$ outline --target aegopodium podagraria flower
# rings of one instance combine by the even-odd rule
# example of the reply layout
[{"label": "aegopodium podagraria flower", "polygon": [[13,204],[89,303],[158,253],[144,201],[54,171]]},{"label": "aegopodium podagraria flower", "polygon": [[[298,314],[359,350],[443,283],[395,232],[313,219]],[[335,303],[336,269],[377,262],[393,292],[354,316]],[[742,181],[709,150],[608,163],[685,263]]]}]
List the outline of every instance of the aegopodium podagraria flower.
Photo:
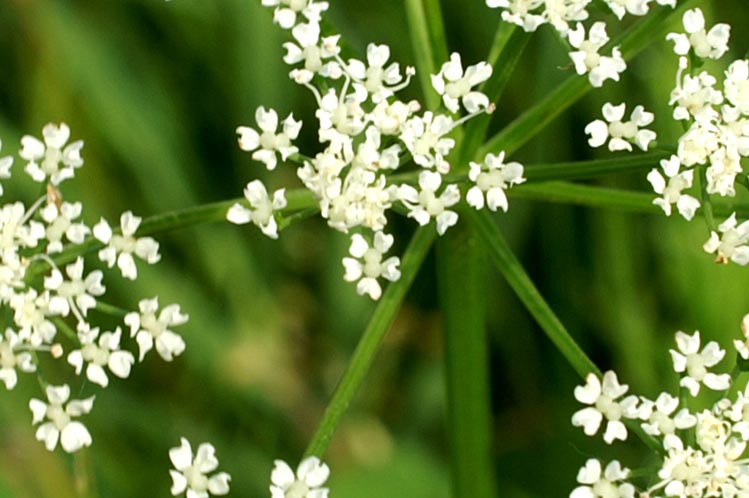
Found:
[{"label": "aegopodium podagraria flower", "polygon": [[459,109],[459,101],[469,113],[474,113],[487,108],[490,104],[487,96],[481,92],[472,90],[473,87],[489,79],[492,73],[492,66],[485,62],[480,62],[463,70],[460,54],[452,53],[449,61],[443,64],[438,74],[431,76],[432,87],[442,96],[443,104],[453,113],[457,113]]},{"label": "aegopodium podagraria flower", "polygon": [[699,393],[701,383],[713,390],[719,391],[728,389],[731,377],[727,374],[716,374],[708,371],[707,369],[714,366],[721,361],[725,354],[725,350],[721,349],[716,341],[710,341],[700,352],[700,337],[699,330],[690,336],[680,331],[676,333],[677,350],[670,350],[675,372],[684,374],[679,384],[687,389],[693,397]]},{"label": "aegopodium podagraria flower", "polygon": [[362,235],[354,233],[349,251],[352,257],[346,257],[342,260],[345,271],[344,280],[348,282],[357,281],[357,293],[361,295],[368,294],[372,300],[378,300],[382,294],[382,290],[378,280],[381,277],[393,282],[400,278],[400,259],[394,255],[383,261],[383,256],[390,248],[394,241],[394,236],[377,231],[374,235],[374,241],[371,246]]},{"label": "aegopodium podagraria flower", "polygon": [[302,121],[295,121],[292,113],[284,119],[281,133],[276,133],[278,126],[278,116],[275,110],[271,109],[267,110],[262,106],[257,109],[255,116],[257,124],[261,131],[261,134],[249,127],[239,126],[236,131],[240,136],[238,140],[240,149],[247,151],[253,151],[252,159],[264,163],[268,170],[274,170],[277,164],[277,153],[281,155],[282,160],[286,160],[290,156],[298,152],[298,148],[291,143],[298,137],[302,125]]},{"label": "aegopodium podagraria flower", "polygon": [[728,43],[730,35],[730,25],[723,23],[714,25],[709,31],[705,32],[705,19],[701,9],[695,8],[685,12],[683,16],[683,24],[686,34],[678,33],[669,33],[666,38],[674,42],[674,52],[679,55],[686,55],[692,50],[697,57],[702,58],[719,59],[728,49]]},{"label": "aegopodium podagraria flower", "polygon": [[275,191],[271,200],[263,183],[259,180],[255,180],[247,184],[244,190],[245,197],[249,204],[250,208],[247,208],[238,203],[231,206],[227,213],[227,220],[236,224],[245,224],[251,222],[260,228],[263,233],[269,237],[274,239],[278,238],[278,227],[274,216],[274,212],[284,208],[287,204],[283,188]]},{"label": "aegopodium podagraria flower", "polygon": [[46,391],[48,404],[33,397],[28,404],[33,416],[32,424],[36,425],[45,420],[38,428],[36,432],[36,439],[43,442],[49,451],[53,451],[59,441],[64,451],[71,453],[91,445],[92,441],[91,435],[85,426],[80,422],[72,419],[89,413],[93,406],[94,396],[81,400],[70,400],[70,387],[66,384],[61,386],[47,386]]},{"label": "aegopodium podagraria flower", "polygon": [[583,427],[585,434],[591,436],[597,433],[604,418],[608,421],[603,436],[604,441],[610,444],[616,439],[626,440],[628,432],[621,418],[633,418],[637,416],[636,407],[638,400],[636,396],[631,395],[619,401],[617,400],[628,391],[628,386],[620,384],[615,373],[611,371],[606,371],[603,376],[603,381],[599,380],[598,376],[592,373],[587,376],[585,385],[576,387],[574,393],[576,399],[589,406],[578,411],[572,416],[572,424],[577,427]]},{"label": "aegopodium podagraria flower", "polygon": [[137,279],[137,269],[133,255],[137,256],[149,264],[154,264],[160,260],[159,245],[152,237],[145,237],[135,238],[135,233],[140,225],[142,218],[133,215],[132,211],[126,211],[121,216],[120,220],[121,234],[114,233],[108,222],[102,218],[93,228],[93,236],[107,246],[99,251],[99,258],[111,268],[116,264],[124,277],[133,280]]},{"label": "aegopodium podagraria flower", "polygon": [[435,171],[422,171],[419,175],[419,191],[409,185],[402,185],[398,194],[401,201],[409,210],[408,216],[415,219],[419,225],[423,226],[427,224],[434,218],[436,222],[436,230],[442,236],[448,228],[455,225],[458,220],[458,214],[454,211],[447,209],[460,202],[460,192],[456,184],[448,184],[441,193],[437,194],[442,182],[442,175]]},{"label": "aegopodium podagraria flower", "polygon": [[749,246],[746,245],[749,240],[749,220],[738,224],[736,218],[736,213],[732,213],[725,221],[718,226],[718,230],[721,235],[712,230],[709,240],[703,245],[703,249],[709,253],[717,253],[716,262],[721,263],[727,263],[729,260],[742,266],[749,263]]},{"label": "aegopodium podagraria flower", "polygon": [[330,471],[329,467],[314,455],[303,460],[299,465],[295,473],[287,463],[282,460],[275,460],[272,472],[270,489],[272,498],[328,498],[329,489],[322,486],[329,477]]},{"label": "aegopodium podagraria flower", "polygon": [[57,125],[50,123],[43,128],[42,133],[44,138],[43,142],[32,136],[26,135],[21,138],[22,149],[18,152],[20,157],[28,161],[25,170],[35,182],[45,182],[49,177],[49,182],[57,187],[64,180],[74,177],[75,170],[84,164],[80,154],[84,142],[80,139],[65,146],[70,136],[70,128],[64,123]]},{"label": "aegopodium podagraria flower", "polygon": [[623,121],[626,108],[626,104],[622,103],[616,106],[606,102],[601,109],[605,120],[595,120],[586,126],[585,131],[590,137],[588,142],[591,147],[599,147],[608,141],[608,147],[611,152],[626,150],[632,152],[632,144],[637,145],[642,151],[647,151],[649,144],[656,139],[656,133],[651,130],[641,128],[652,123],[655,115],[644,110],[643,106],[639,105],[634,108],[628,121]]},{"label": "aegopodium podagraria flower", "polygon": [[10,390],[14,388],[17,383],[18,376],[16,370],[29,373],[37,371],[31,352],[25,349],[23,342],[16,332],[9,328],[5,330],[4,336],[0,336],[0,379],[5,385],[6,389]]},{"label": "aegopodium podagraria flower", "polygon": [[476,184],[470,188],[465,196],[468,204],[476,209],[481,209],[486,205],[492,212],[500,208],[505,212],[509,209],[505,190],[514,185],[524,182],[523,171],[523,166],[517,162],[504,163],[505,154],[503,150],[499,155],[488,153],[482,163],[470,162],[469,179]]},{"label": "aegopodium podagraria flower", "polygon": [[121,330],[118,326],[114,332],[108,332],[99,333],[99,328],[89,329],[85,325],[77,332],[81,343],[81,349],[74,350],[68,356],[68,363],[74,367],[76,374],[80,375],[84,363],[86,363],[86,376],[90,381],[103,387],[107,387],[109,382],[105,367],[119,378],[128,378],[134,361],[133,355],[128,351],[120,349]]},{"label": "aegopodium podagraria flower", "polygon": [[683,194],[683,190],[691,188],[693,181],[693,170],[687,170],[680,172],[680,164],[678,156],[674,155],[669,159],[664,159],[659,162],[664,175],[656,168],[650,171],[647,177],[655,192],[662,196],[653,200],[653,204],[660,206],[667,216],[671,216],[671,205],[675,203],[679,212],[686,220],[691,220],[700,205],[700,201],[691,195]]},{"label": "aegopodium podagraria flower", "polygon": [[181,325],[188,321],[189,315],[181,313],[179,305],[173,304],[166,306],[158,313],[158,297],[141,300],[139,304],[139,312],[132,312],[127,314],[124,319],[125,324],[130,327],[130,336],[135,338],[139,348],[139,361],[143,360],[145,354],[155,347],[159,355],[166,361],[170,361],[184,351],[185,343],[181,336],[172,331],[171,327]]},{"label": "aegopodium podagraria flower", "polygon": [[627,479],[630,473],[629,469],[622,468],[620,463],[616,460],[609,462],[604,470],[599,460],[595,459],[588,459],[584,467],[580,469],[577,476],[577,480],[581,485],[573,490],[569,498],[634,498],[635,489],[633,485],[627,482],[621,482]]},{"label": "aegopodium podagraria flower", "polygon": [[568,31],[568,39],[571,46],[577,50],[570,52],[569,55],[574,64],[576,72],[580,75],[587,74],[591,85],[595,87],[601,87],[606,79],[611,79],[619,82],[619,76],[627,67],[626,63],[622,57],[618,47],[613,47],[611,56],[603,56],[598,53],[601,48],[608,43],[609,38],[606,32],[606,25],[602,22],[596,22],[591,27],[586,37],[585,27],[579,22],[576,29]]},{"label": "aegopodium podagraria flower", "polygon": [[224,471],[208,476],[218,468],[219,462],[215,455],[215,449],[211,443],[201,443],[194,456],[189,441],[183,437],[179,446],[169,450],[169,457],[176,470],[169,470],[173,482],[170,491],[175,496],[185,493],[186,498],[207,498],[212,495],[226,495],[229,491],[230,475]]}]

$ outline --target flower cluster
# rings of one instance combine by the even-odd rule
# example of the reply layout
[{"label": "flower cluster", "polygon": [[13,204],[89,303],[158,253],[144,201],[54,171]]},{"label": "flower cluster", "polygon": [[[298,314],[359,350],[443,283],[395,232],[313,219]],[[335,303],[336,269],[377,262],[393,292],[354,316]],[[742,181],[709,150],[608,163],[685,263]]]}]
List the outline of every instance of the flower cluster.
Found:
[{"label": "flower cluster", "polygon": [[[698,331],[690,335],[680,331],[676,333],[676,348],[670,351],[674,371],[680,375],[680,393],[675,395],[663,391],[654,399],[632,394],[625,397],[629,389],[627,385],[620,384],[614,371],[607,371],[600,380],[596,374],[589,374],[585,385],[577,387],[574,393],[577,400],[587,405],[572,416],[573,425],[582,427],[586,435],[595,435],[605,421],[604,439],[607,443],[628,438],[626,423],[638,424],[647,436],[653,438],[662,450],[651,480],[638,481],[616,459],[606,463],[594,458],[588,460],[577,476],[579,486],[570,493],[571,498],[615,497],[660,497],[699,498],[713,496],[746,496],[749,492],[749,462],[746,451],[749,440],[749,386],[731,398],[726,396],[732,381],[731,375],[711,371],[725,356],[726,352],[714,340],[703,345]],[[698,396],[703,387],[723,394],[710,408],[694,409],[687,402],[688,398]],[[734,340],[738,358],[748,358],[749,314],[742,321],[743,340]]]},{"label": "flower cluster", "polygon": [[[396,281],[400,276],[398,256],[384,257],[393,244],[393,235],[386,233],[390,209],[398,209],[423,226],[433,222],[440,236],[458,221],[457,205],[463,196],[458,185],[446,176],[453,169],[449,157],[456,144],[451,132],[472,117],[493,111],[494,106],[478,87],[492,76],[492,67],[486,62],[465,66],[459,53],[452,53],[436,74],[430,75],[432,88],[439,96],[444,109],[422,111],[422,104],[415,100],[404,101],[397,98],[397,93],[407,86],[415,72],[413,67],[403,68],[392,60],[388,45],[368,44],[365,60],[343,57],[339,34],[322,35],[321,17],[328,8],[327,2],[308,0],[293,2],[268,0],[262,4],[274,8],[274,21],[290,34],[291,40],[283,44],[286,54],[283,60],[292,67],[290,78],[310,91],[317,102],[318,137],[322,151],[303,156],[293,142],[299,135],[302,123],[289,114],[279,127],[279,115],[274,109],[258,108],[255,115],[257,128],[238,126],[239,146],[272,171],[280,160],[298,163],[297,176],[317,201],[321,215],[330,227],[351,236],[351,257],[344,257],[345,281],[356,282],[357,292],[378,300],[382,292],[380,280]],[[465,200],[476,209],[484,208],[484,195],[489,208],[507,210],[506,189],[523,181],[523,168],[517,163],[504,164],[490,153],[484,164],[472,163],[470,179],[474,184]],[[235,224],[254,223],[270,238],[278,238],[279,223],[277,219],[287,204],[285,188],[275,190],[272,196],[261,180],[252,180],[245,188],[245,201],[232,205],[226,218]],[[410,171],[411,175],[395,174]]]},{"label": "flower cluster", "polygon": [[[70,374],[85,375],[88,380],[102,387],[108,387],[111,376],[127,378],[137,360],[128,347],[137,342],[140,347],[140,361],[154,340],[162,357],[169,360],[184,349],[184,343],[167,327],[184,323],[188,317],[181,314],[177,305],[165,308],[157,320],[155,299],[142,301],[140,312],[130,313],[125,321],[132,333],[123,335],[121,327],[103,331],[92,318],[92,310],[106,312],[119,309],[102,301],[106,292],[103,269],[95,269],[97,260],[86,256],[99,247],[98,258],[104,269],[117,265],[120,274],[131,281],[137,278],[136,258],[151,264],[160,260],[158,243],[151,238],[136,235],[142,220],[128,211],[121,216],[120,228],[113,229],[103,217],[93,226],[83,221],[83,204],[64,200],[60,186],[72,178],[84,162],[82,156],[83,140],[68,143],[71,129],[63,123],[46,125],[42,130],[43,140],[27,135],[22,138],[19,157],[27,162],[24,170],[32,180],[45,186],[46,194],[27,206],[22,201],[6,202],[0,208],[0,231],[3,235],[0,250],[0,306],[4,307],[8,323],[0,339],[0,379],[8,390],[13,389],[19,381],[19,374],[38,372],[40,362],[60,360],[67,363]],[[73,452],[92,443],[92,436],[78,418],[92,411],[95,395],[80,400],[71,398],[72,387],[63,380],[42,378],[46,400],[32,398],[29,403],[34,425],[38,425],[35,437],[51,451],[60,443],[64,451]],[[7,156],[0,159],[0,178],[10,180],[14,157]]]}]

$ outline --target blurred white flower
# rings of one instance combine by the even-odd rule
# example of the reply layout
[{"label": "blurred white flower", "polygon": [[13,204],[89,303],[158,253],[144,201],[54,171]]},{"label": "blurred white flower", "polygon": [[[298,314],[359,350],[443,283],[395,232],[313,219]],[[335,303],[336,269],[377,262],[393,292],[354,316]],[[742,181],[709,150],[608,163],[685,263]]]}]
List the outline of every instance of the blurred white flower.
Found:
[{"label": "blurred white flower", "polygon": [[83,146],[83,141],[79,140],[66,145],[70,135],[70,128],[64,123],[57,125],[50,123],[43,128],[42,133],[44,138],[43,142],[33,136],[27,135],[23,136],[21,140],[22,148],[19,152],[19,156],[28,162],[25,170],[35,182],[44,182],[48,178],[53,185],[57,185],[66,179],[74,177],[75,170],[83,165],[83,161],[80,155],[80,151]]},{"label": "blurred white flower", "polygon": [[272,498],[328,498],[328,488],[322,487],[328,478],[330,473],[329,467],[313,455],[303,460],[297,468],[296,475],[286,462],[279,460],[274,461],[275,466],[271,474],[271,484],[270,489]]},{"label": "blurred white flower", "polygon": [[105,262],[111,268],[116,263],[123,277],[133,280],[137,279],[137,269],[133,255],[134,254],[149,264],[154,264],[160,260],[159,245],[152,237],[144,237],[136,238],[134,235],[141,223],[142,218],[133,215],[131,211],[127,211],[122,214],[120,219],[121,233],[116,235],[106,220],[102,218],[93,228],[93,236],[107,246],[98,252],[101,261]]},{"label": "blurred white flower", "polygon": [[48,420],[40,425],[36,432],[36,439],[43,442],[49,451],[53,451],[59,441],[64,451],[71,453],[81,448],[91,446],[92,438],[86,427],[80,422],[71,419],[89,413],[93,406],[94,396],[81,400],[70,400],[70,388],[67,384],[60,386],[47,386],[45,390],[48,400],[48,404],[33,397],[28,403],[33,415],[33,425]]},{"label": "blurred white flower", "polygon": [[176,470],[169,470],[173,482],[170,490],[173,496],[185,493],[186,498],[207,498],[212,495],[226,495],[229,491],[230,475],[223,471],[210,476],[207,475],[217,469],[219,462],[215,455],[215,449],[211,443],[200,443],[194,458],[189,440],[181,438],[181,446],[169,449],[169,457]]}]

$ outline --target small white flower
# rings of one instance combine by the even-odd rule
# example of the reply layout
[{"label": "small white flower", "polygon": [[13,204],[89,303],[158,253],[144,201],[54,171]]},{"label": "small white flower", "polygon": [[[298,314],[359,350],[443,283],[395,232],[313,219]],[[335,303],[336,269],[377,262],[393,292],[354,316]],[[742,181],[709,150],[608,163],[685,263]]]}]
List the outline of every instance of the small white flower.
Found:
[{"label": "small white flower", "polygon": [[286,462],[279,460],[274,461],[274,468],[271,474],[271,484],[270,489],[272,498],[328,498],[328,488],[322,487],[328,478],[330,473],[329,467],[313,455],[303,460],[297,468],[296,475]]},{"label": "small white flower", "polygon": [[580,402],[590,406],[582,409],[573,414],[572,421],[573,426],[582,427],[585,434],[591,436],[597,433],[603,419],[607,419],[607,425],[603,437],[604,441],[610,444],[616,439],[627,440],[627,427],[621,422],[622,417],[633,418],[637,416],[636,404],[638,400],[633,394],[620,401],[616,400],[627,392],[629,386],[619,384],[616,374],[612,371],[604,372],[602,384],[595,374],[591,373],[586,377],[586,386],[576,386],[574,392],[575,398]]},{"label": "small white flower", "polygon": [[[12,165],[14,160],[12,156],[6,156],[4,157],[0,157],[0,179],[7,179],[11,177],[10,169]],[[0,184],[0,195],[4,194],[3,193],[3,188]],[[0,149],[2,149],[2,142],[0,139]]]},{"label": "small white flower", "polygon": [[466,195],[466,200],[469,205],[477,209],[482,209],[485,203],[491,211],[495,211],[499,208],[506,212],[508,208],[507,199],[505,192],[507,188],[525,181],[523,174],[523,166],[516,162],[504,163],[504,150],[498,156],[490,153],[486,155],[483,163],[470,162],[469,179],[476,184],[470,188]]},{"label": "small white flower", "polygon": [[32,136],[26,135],[21,138],[22,148],[19,152],[19,156],[28,161],[25,171],[37,182],[43,182],[48,178],[53,185],[57,185],[66,179],[72,178],[76,169],[83,165],[83,161],[80,155],[80,151],[83,146],[83,140],[76,141],[65,146],[70,136],[70,128],[64,123],[57,125],[49,123],[42,130],[44,142]]},{"label": "small white flower", "polygon": [[683,24],[687,34],[675,33],[668,34],[666,38],[674,42],[674,52],[679,55],[687,55],[691,49],[697,57],[704,58],[719,59],[728,49],[728,43],[730,35],[730,26],[724,23],[716,24],[706,33],[705,28],[705,18],[700,8],[685,11],[683,18]]},{"label": "small white flower", "polygon": [[181,438],[181,446],[169,449],[169,457],[176,470],[169,470],[173,483],[170,492],[175,496],[186,492],[186,498],[207,498],[212,495],[226,495],[229,491],[230,474],[224,472],[220,472],[210,476],[207,475],[218,468],[219,462],[215,455],[215,449],[211,443],[200,443],[194,458],[189,440]]},{"label": "small white flower", "polygon": [[116,263],[122,274],[126,278],[133,280],[137,279],[137,269],[133,255],[134,254],[149,264],[154,264],[160,260],[160,255],[158,251],[159,245],[152,237],[143,237],[137,238],[133,236],[140,225],[142,218],[133,215],[131,211],[126,211],[120,216],[121,234],[114,234],[108,222],[102,218],[93,229],[93,236],[107,246],[99,251],[98,255],[101,261],[105,262],[111,268]]},{"label": "small white flower", "polygon": [[602,56],[598,52],[609,40],[604,22],[596,22],[591,27],[587,40],[584,26],[578,22],[576,29],[568,31],[568,39],[571,46],[578,50],[568,53],[575,66],[576,72],[580,75],[588,73],[588,77],[592,86],[601,87],[604,81],[608,79],[619,81],[619,75],[627,68],[626,63],[622,57],[618,47],[613,48],[611,56]]},{"label": "small white flower", "polygon": [[422,226],[428,224],[433,217],[436,221],[438,234],[443,235],[448,228],[456,224],[458,219],[458,214],[448,208],[458,203],[460,199],[460,193],[457,185],[453,184],[448,185],[441,194],[437,195],[437,190],[441,187],[442,177],[439,172],[425,170],[420,173],[419,182],[420,190],[418,191],[413,187],[405,184],[400,187],[399,196],[402,203],[409,208],[408,216],[415,219]]},{"label": "small white flower", "polygon": [[[88,329],[86,325],[79,327],[78,336],[81,343],[81,349],[72,351],[68,356],[68,363],[75,368],[76,374],[80,375],[84,363],[87,363],[86,375],[89,380],[103,387],[107,387],[109,380],[104,367],[108,368],[113,374],[120,378],[125,378],[129,376],[134,359],[131,352],[120,350],[121,329],[117,327],[114,332],[106,332],[99,334],[99,328]],[[99,340],[96,342],[97,336]]]},{"label": "small white flower", "polygon": [[274,170],[277,164],[276,152],[280,153],[282,160],[286,160],[290,156],[298,152],[298,148],[290,143],[298,137],[302,125],[302,121],[295,121],[292,112],[283,122],[283,129],[281,133],[276,133],[278,126],[278,116],[275,110],[271,109],[267,110],[262,106],[257,109],[255,117],[262,134],[249,127],[241,126],[236,130],[239,135],[239,147],[245,151],[254,151],[251,159],[265,163],[268,170]]},{"label": "small white flower", "polygon": [[654,118],[654,114],[644,111],[643,107],[639,105],[634,108],[629,121],[622,122],[627,105],[623,103],[615,106],[610,103],[606,103],[601,110],[606,121],[596,120],[586,126],[585,131],[590,137],[588,142],[591,147],[599,147],[608,141],[608,147],[611,152],[624,150],[632,151],[632,143],[636,144],[641,150],[646,151],[649,145],[656,137],[655,132],[641,128],[652,123]]},{"label": "small white flower", "polygon": [[660,164],[665,174],[665,177],[656,169],[651,170],[647,177],[653,188],[656,193],[662,196],[653,200],[653,204],[660,206],[668,217],[671,213],[671,205],[676,204],[678,211],[685,219],[692,220],[696,210],[701,206],[699,200],[687,194],[682,194],[682,191],[692,187],[693,177],[693,170],[686,170],[679,173],[680,164],[678,156],[675,155],[668,159],[661,160]]},{"label": "small white flower", "polygon": [[28,405],[33,415],[32,423],[35,425],[47,419],[48,421],[41,424],[36,431],[36,439],[43,442],[49,451],[53,451],[59,441],[64,451],[72,453],[83,447],[91,446],[92,438],[86,427],[80,422],[71,419],[89,413],[93,406],[94,396],[81,400],[72,400],[68,402],[70,395],[70,388],[67,384],[60,386],[46,386],[47,403],[32,397]]},{"label": "small white flower", "polygon": [[582,485],[571,491],[570,498],[634,498],[635,494],[635,489],[633,485],[627,482],[621,482],[628,478],[630,471],[626,468],[622,468],[620,463],[616,460],[611,461],[603,471],[600,460],[594,459],[588,459],[584,467],[579,470],[577,477],[577,481]]},{"label": "small white flower", "polygon": [[492,66],[485,61],[468,67],[464,72],[459,53],[452,53],[449,61],[443,64],[438,74],[431,76],[432,87],[442,96],[444,105],[453,113],[458,113],[460,101],[464,107],[471,114],[487,108],[490,104],[487,96],[481,92],[471,91],[473,87],[489,79],[492,73]]},{"label": "small white flower", "polygon": [[387,62],[390,57],[390,48],[386,45],[378,45],[370,43],[367,47],[367,65],[356,59],[350,59],[345,69],[349,76],[369,94],[375,104],[385,100],[396,92],[408,85],[409,81],[415,70],[411,67],[406,68],[406,81],[402,83],[403,80],[398,63],[394,62],[386,66]]},{"label": "small white flower", "polygon": [[304,68],[300,70],[296,69],[289,74],[296,80],[295,71],[303,71],[305,75],[299,83],[305,84],[309,82],[316,73],[336,79],[341,73],[341,69],[337,60],[326,63],[322,61],[338,56],[340,49],[337,44],[341,35],[336,35],[320,39],[320,26],[318,21],[310,20],[309,22],[297,24],[292,30],[292,35],[297,43],[287,42],[282,45],[287,52],[283,59],[287,64],[292,65],[304,61]]},{"label": "small white flower", "polygon": [[372,300],[377,300],[381,297],[382,290],[378,280],[381,277],[392,282],[400,279],[400,272],[398,268],[400,261],[398,257],[393,256],[383,261],[383,256],[390,248],[394,241],[394,237],[379,231],[374,234],[374,242],[371,247],[361,234],[353,234],[349,252],[353,258],[349,257],[342,258],[345,271],[344,280],[348,282],[358,281],[357,286],[357,293],[361,295],[368,294]]},{"label": "small white flower", "polygon": [[663,391],[654,402],[643,398],[639,410],[639,418],[643,420],[642,427],[646,433],[655,436],[674,434],[676,429],[682,430],[692,427],[696,424],[697,420],[686,408],[682,409],[672,417],[679,405],[679,399]]},{"label": "small white flower", "polygon": [[36,371],[36,367],[31,352],[22,349],[23,343],[20,338],[11,328],[5,329],[4,339],[0,335],[0,379],[5,385],[8,390],[13,389],[17,383],[17,374],[16,369],[28,373]]},{"label": "small white flower", "polygon": [[620,21],[628,11],[631,15],[642,16],[648,12],[649,8],[649,2],[652,0],[604,0],[605,2]]},{"label": "small white flower", "polygon": [[713,367],[723,359],[725,351],[720,348],[717,342],[711,340],[700,352],[700,336],[698,330],[691,336],[679,331],[675,335],[678,351],[670,349],[675,372],[685,374],[680,381],[681,386],[687,388],[692,396],[697,396],[701,383],[713,390],[726,390],[730,385],[730,376],[726,374],[714,374],[706,369]]},{"label": "small white flower", "polygon": [[749,246],[746,245],[749,240],[749,220],[737,225],[736,213],[732,213],[731,216],[718,226],[720,236],[712,230],[709,240],[702,246],[706,253],[713,253],[717,252],[716,262],[721,263],[727,263],[729,260],[743,266],[749,263]]},{"label": "small white flower", "polygon": [[416,116],[411,118],[404,124],[400,139],[406,146],[411,153],[415,163],[425,168],[434,168],[441,173],[446,174],[450,170],[450,165],[444,158],[452,149],[455,145],[455,140],[445,136],[453,129],[454,123],[448,116],[427,111],[422,117]]},{"label": "small white flower", "polygon": [[130,327],[131,337],[135,337],[139,347],[139,361],[143,360],[145,354],[153,348],[155,343],[156,350],[165,361],[172,361],[173,357],[182,353],[185,348],[185,343],[181,336],[172,331],[171,327],[181,325],[187,322],[190,317],[186,314],[181,313],[179,305],[173,304],[164,307],[158,315],[158,298],[140,300],[138,312],[132,312],[127,314],[124,319],[125,324]]},{"label": "small white flower", "polygon": [[76,244],[81,244],[84,240],[91,230],[81,222],[75,223],[72,221],[81,216],[82,208],[81,202],[71,203],[63,202],[59,206],[53,202],[49,202],[40,212],[42,218],[46,224],[45,237],[48,242],[46,251],[48,254],[61,252],[63,248],[63,237],[67,238],[67,240]]},{"label": "small white flower", "polygon": [[744,341],[736,340],[733,341],[736,349],[741,358],[745,360],[749,360],[749,314],[747,314],[742,318],[741,328],[742,334],[744,337]]},{"label": "small white flower", "polygon": [[275,191],[271,200],[265,186],[260,180],[255,180],[247,184],[244,190],[244,194],[250,206],[249,209],[237,203],[231,206],[227,213],[227,220],[236,224],[245,224],[251,222],[258,226],[264,234],[271,238],[278,239],[278,227],[274,216],[274,212],[284,208],[287,204],[284,193],[286,189],[280,189]]},{"label": "small white flower", "polygon": [[328,2],[315,2],[315,0],[262,0],[261,5],[275,7],[274,14],[274,22],[284,29],[290,29],[295,26],[297,22],[298,14],[304,15],[307,19],[319,21],[320,14],[328,8]]},{"label": "small white flower", "polygon": [[60,314],[64,316],[68,315],[70,307],[75,307],[85,317],[88,310],[96,306],[96,300],[94,296],[100,296],[104,294],[105,288],[102,284],[103,273],[98,269],[91,272],[84,279],[83,274],[83,258],[78,257],[74,263],[66,266],[66,274],[70,280],[65,280],[59,270],[53,269],[50,276],[45,278],[44,285],[46,289],[56,292],[58,296],[64,300],[66,304]]}]

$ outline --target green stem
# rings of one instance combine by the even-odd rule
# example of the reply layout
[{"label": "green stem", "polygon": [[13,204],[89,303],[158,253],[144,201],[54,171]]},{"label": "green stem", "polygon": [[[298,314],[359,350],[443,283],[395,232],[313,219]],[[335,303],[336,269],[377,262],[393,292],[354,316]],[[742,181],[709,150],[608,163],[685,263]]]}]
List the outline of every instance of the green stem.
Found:
[{"label": "green stem", "polygon": [[424,8],[426,16],[427,28],[431,42],[430,45],[433,55],[433,60],[436,64],[448,61],[448,49],[440,0],[424,0]]},{"label": "green stem", "polygon": [[327,448],[336,428],[362,383],[372,363],[385,335],[395,318],[408,289],[412,283],[436,235],[434,225],[418,228],[402,258],[400,279],[387,287],[376,307],[344,373],[341,378],[324,413],[321,421],[307,448],[305,456],[313,455],[322,456]]},{"label": "green stem", "polygon": [[95,308],[99,312],[117,317],[124,317],[129,311],[107,303],[102,302],[97,300]]},{"label": "green stem", "polygon": [[[592,88],[586,75],[571,76],[540,102],[516,119],[501,131],[488,140],[478,151],[473,160],[481,160],[488,152],[497,153],[503,150],[509,154],[515,151],[538,133],[544,127],[583,96]],[[680,3],[675,9],[664,7],[657,8],[625,32],[622,36],[611,42],[609,46],[620,46],[623,58],[629,60],[649,44],[662,36],[669,20],[698,0],[688,0]]]},{"label": "green stem", "polygon": [[430,75],[436,73],[435,66],[435,58],[430,38],[429,27],[429,22],[426,16],[422,0],[405,0],[406,13],[409,29],[419,79],[426,104],[427,109],[432,110],[437,109],[440,104],[440,96],[432,89]]},{"label": "green stem", "polygon": [[448,428],[451,450],[451,463],[455,498],[493,498],[496,494],[496,484],[494,475],[492,453],[492,431],[488,340],[485,321],[486,301],[486,280],[484,251],[472,226],[464,221],[448,231],[437,243],[438,284],[444,334],[448,408]]},{"label": "green stem", "polygon": [[[487,248],[492,259],[511,287],[545,333],[563,356],[583,380],[591,372],[601,377],[601,371],[577,344],[538,291],[505,240],[501,232],[487,212],[466,211],[467,217],[473,221]],[[663,450],[657,440],[645,433],[636,421],[628,420],[627,425],[647,446],[660,454]]]},{"label": "green stem", "polygon": [[528,182],[537,182],[555,180],[588,179],[611,174],[645,171],[657,167],[662,159],[668,158],[671,153],[658,151],[635,155],[628,155],[612,158],[583,161],[530,165],[524,169],[524,175]]}]

